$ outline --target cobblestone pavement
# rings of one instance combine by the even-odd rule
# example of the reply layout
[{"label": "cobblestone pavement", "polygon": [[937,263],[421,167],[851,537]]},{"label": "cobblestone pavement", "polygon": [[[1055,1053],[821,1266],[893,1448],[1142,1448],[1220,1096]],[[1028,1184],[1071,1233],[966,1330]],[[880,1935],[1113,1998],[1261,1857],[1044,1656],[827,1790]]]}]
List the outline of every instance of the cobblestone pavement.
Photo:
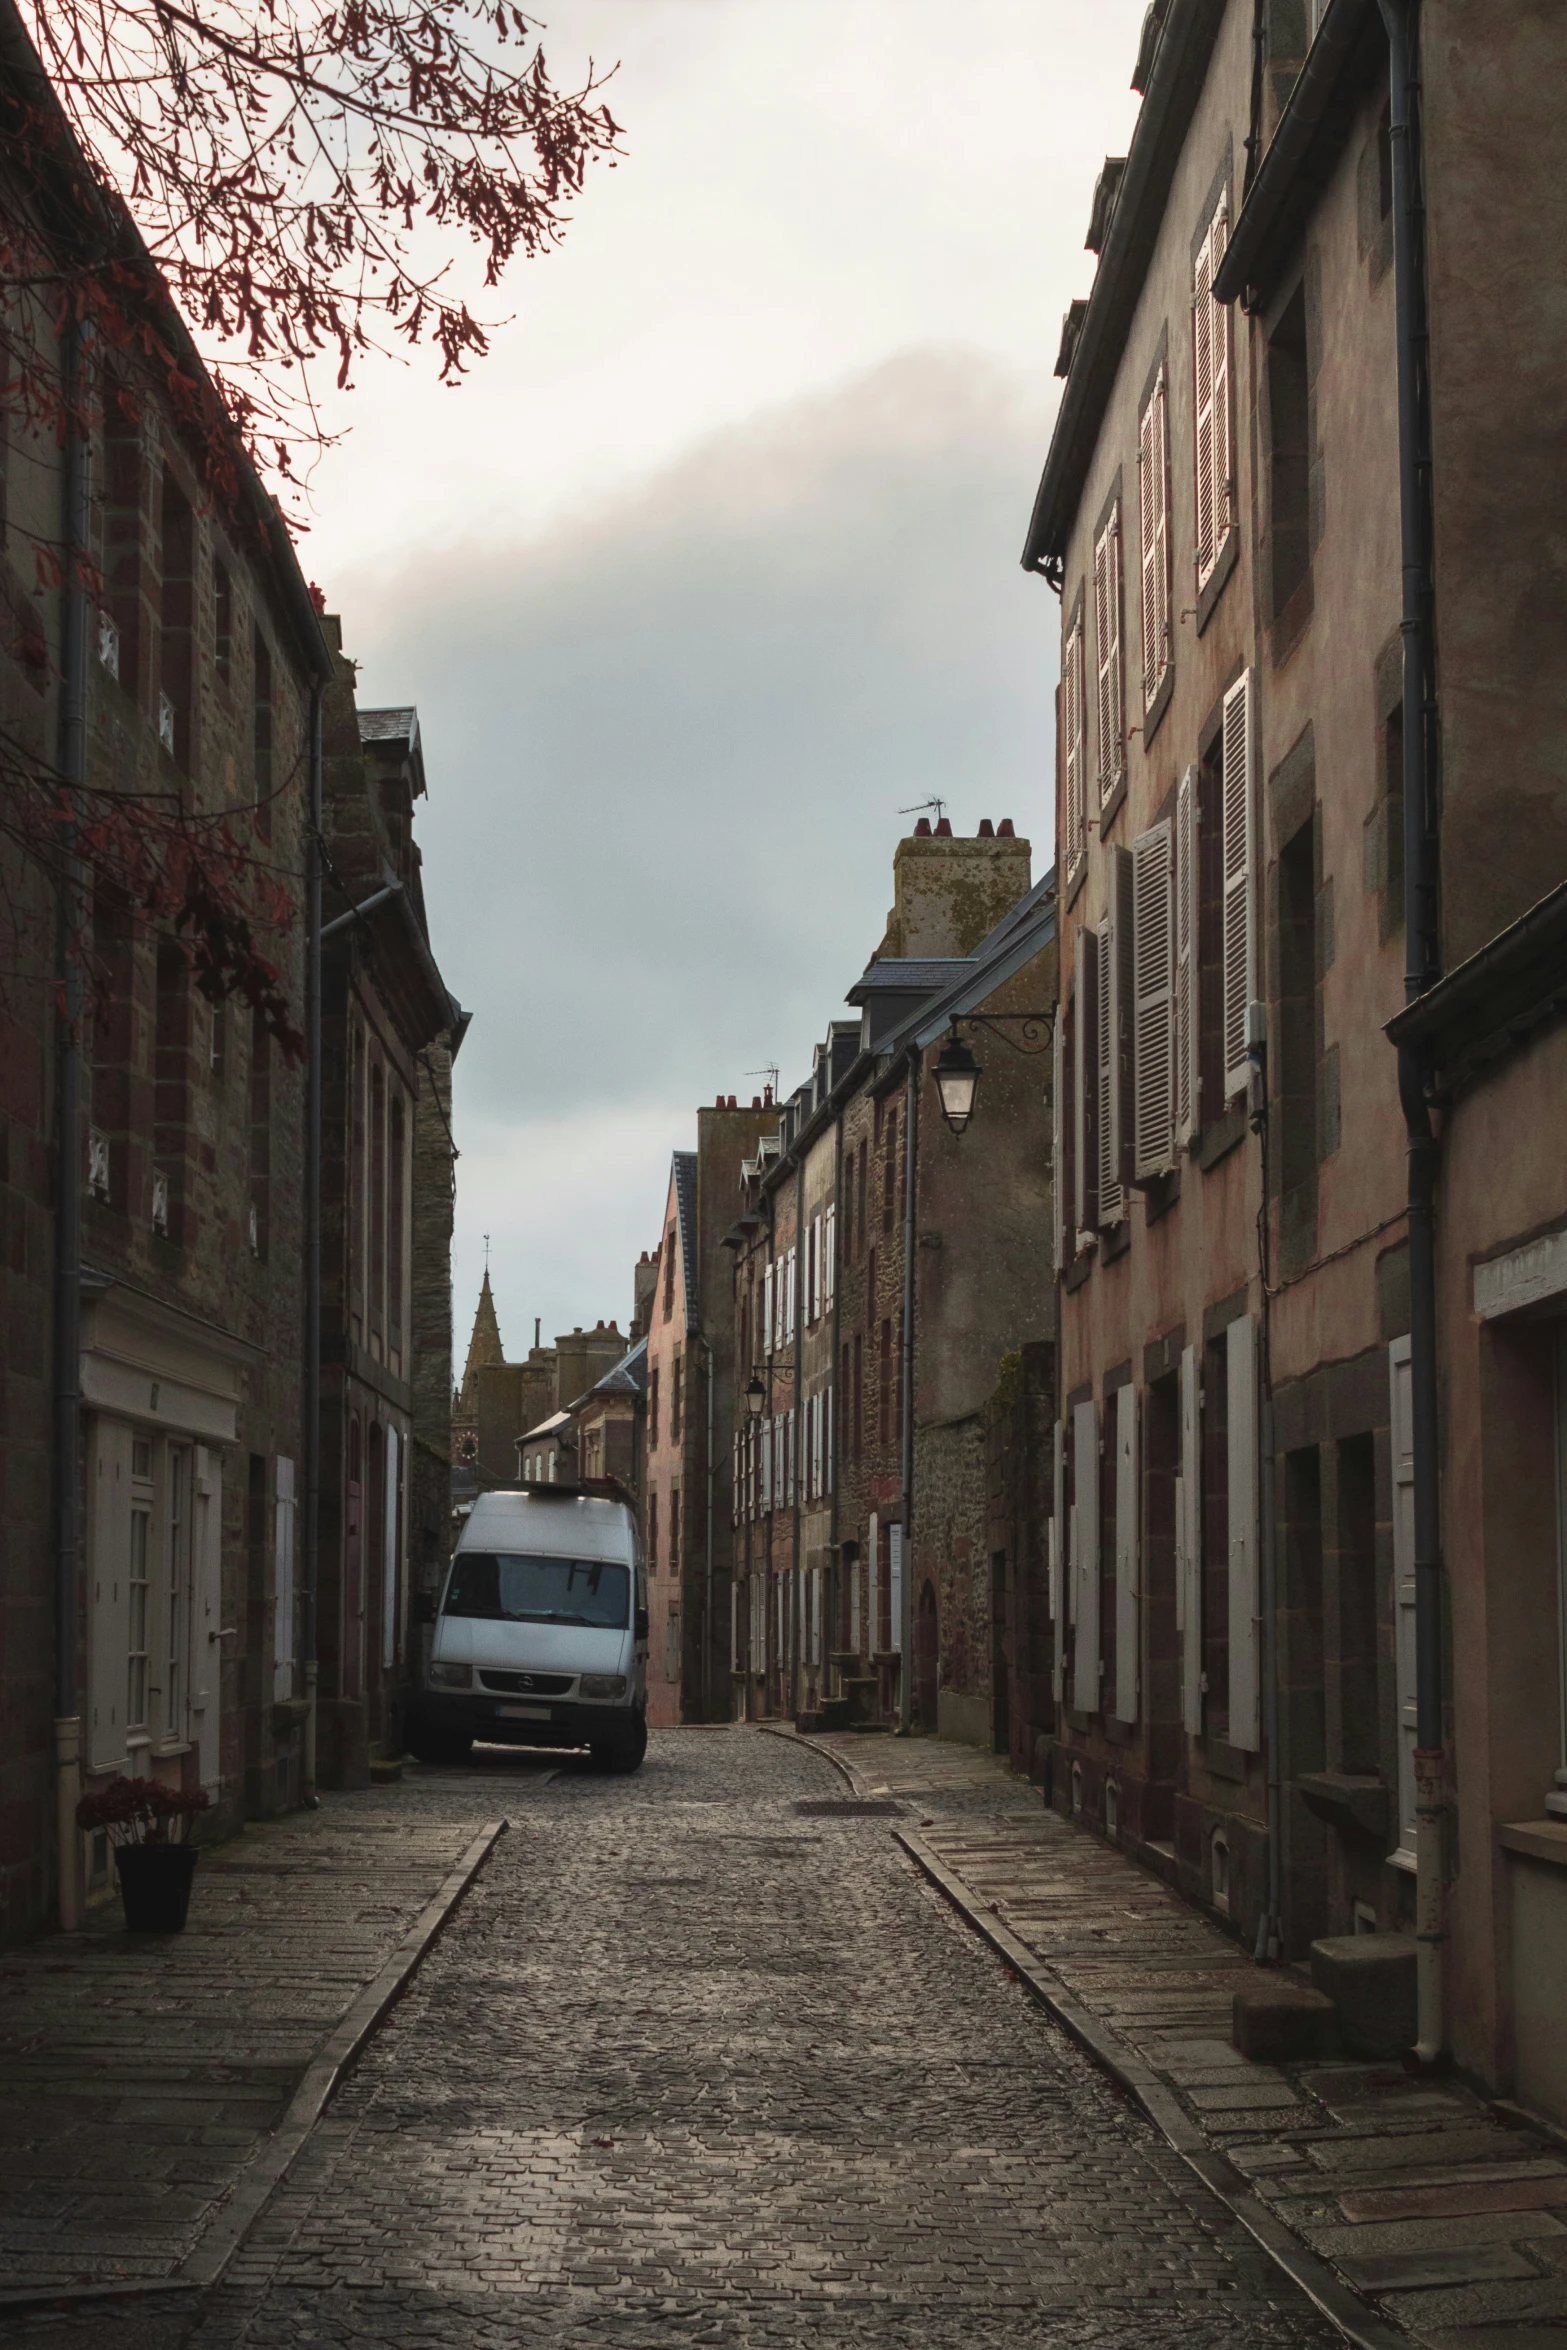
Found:
[{"label": "cobblestone pavement", "polygon": [[913,1868],[879,1818],[844,1813],[845,1785],[812,1754],[750,1730],[659,1733],[637,1778],[529,1774],[505,1761],[411,1779],[394,1797],[411,1826],[455,1800],[513,1824],[216,2291],[184,2305],[0,2330],[41,2350],[290,2350],[345,2343],[373,2350],[655,2350],[692,2341],[751,2350],[841,2350],[919,2341],[922,2350],[1319,2346],[1338,2338],[1120,2094],[1052,2024]]}]

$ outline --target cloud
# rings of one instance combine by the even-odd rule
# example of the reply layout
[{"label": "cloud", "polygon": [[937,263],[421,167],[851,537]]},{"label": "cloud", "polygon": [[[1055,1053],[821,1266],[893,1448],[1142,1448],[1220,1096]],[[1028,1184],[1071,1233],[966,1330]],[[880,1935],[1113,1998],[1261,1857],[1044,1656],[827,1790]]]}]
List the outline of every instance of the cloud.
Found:
[{"label": "cloud", "polygon": [[748,1072],[777,1061],[789,1088],[881,936],[904,809],[939,794],[960,831],[1008,814],[1049,855],[1054,603],[1017,561],[1047,425],[992,363],[962,351],[907,353],[840,387],[717,434],[640,490],[510,550],[452,551],[342,585],[347,647],[364,659],[366,698],[419,702],[431,793],[418,819],[434,943],[448,982],[476,1015],[458,1070],[458,1141],[484,1139],[460,1172],[461,1280],[471,1294],[477,1231],[489,1228],[514,1314],[564,1326],[625,1305],[631,1255],[657,1235],[676,1106],[758,1089]]}]

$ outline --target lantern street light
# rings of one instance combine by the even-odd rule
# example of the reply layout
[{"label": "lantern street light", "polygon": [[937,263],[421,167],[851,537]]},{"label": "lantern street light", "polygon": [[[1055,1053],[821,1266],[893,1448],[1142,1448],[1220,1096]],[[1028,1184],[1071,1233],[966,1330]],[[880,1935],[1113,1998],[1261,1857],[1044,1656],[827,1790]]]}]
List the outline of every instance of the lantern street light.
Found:
[{"label": "lantern street light", "polygon": [[943,1113],[954,1135],[961,1135],[973,1113],[980,1067],[966,1043],[954,1028],[935,1065],[934,1075]]},{"label": "lantern street light", "polygon": [[766,1399],[766,1390],[759,1376],[754,1373],[745,1391],[745,1400],[750,1417],[754,1420],[761,1417]]}]

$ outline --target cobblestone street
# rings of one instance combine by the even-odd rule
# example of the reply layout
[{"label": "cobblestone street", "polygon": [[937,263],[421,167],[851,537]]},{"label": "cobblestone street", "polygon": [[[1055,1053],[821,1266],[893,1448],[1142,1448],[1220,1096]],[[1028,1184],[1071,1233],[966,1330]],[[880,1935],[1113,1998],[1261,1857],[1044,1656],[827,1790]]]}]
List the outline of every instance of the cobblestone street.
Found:
[{"label": "cobblestone street", "polygon": [[9,2322],[0,2338],[64,2350],[114,2340],[121,2350],[289,2350],[308,2344],[637,2349],[681,2341],[789,2346],[906,2342],[913,2325],[930,2350],[1027,2350],[1027,2345],[1316,2344],[1338,2337],[911,1867],[880,1817],[845,1813],[845,1784],[815,1757],[753,1731],[660,1733],[639,1777],[609,1779],[524,1758],[422,1776],[390,1796],[414,1824],[505,1811],[513,1824],[215,2291],[128,2308]]}]

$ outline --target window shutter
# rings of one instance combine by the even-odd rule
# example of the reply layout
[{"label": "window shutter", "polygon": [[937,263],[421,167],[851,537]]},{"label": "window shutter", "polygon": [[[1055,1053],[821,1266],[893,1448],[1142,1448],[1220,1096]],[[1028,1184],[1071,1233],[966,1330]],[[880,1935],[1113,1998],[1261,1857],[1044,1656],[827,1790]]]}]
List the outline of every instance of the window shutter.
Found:
[{"label": "window shutter", "polygon": [[1124,1724],[1137,1721],[1140,1676],[1139,1629],[1140,1578],[1138,1416],[1136,1387],[1129,1382],[1116,1392],[1115,1523],[1116,1663],[1115,1717]]},{"label": "window shutter", "polygon": [[1227,1421],[1229,1548],[1229,1744],[1248,1752],[1259,1748],[1259,1671],[1258,1472],[1254,1326],[1249,1316],[1242,1316],[1227,1327]]},{"label": "window shutter", "polygon": [[1120,509],[1117,501],[1095,546],[1093,557],[1098,736],[1098,796],[1101,807],[1110,798],[1124,770],[1124,695],[1122,687]]},{"label": "window shutter", "polygon": [[[88,1551],[91,1600],[89,1623],[89,1768],[100,1769],[126,1760],[129,1623],[129,1571],[132,1536],[132,1433],[128,1425],[100,1414],[94,1424],[89,1500]],[[149,1542],[147,1568],[149,1578],[155,1573]]]},{"label": "window shutter", "polygon": [[1063,723],[1065,804],[1061,860],[1068,884],[1074,878],[1084,856],[1086,824],[1084,670],[1083,622],[1080,609],[1068,634],[1063,663]]},{"label": "window shutter", "polygon": [[823,1450],[825,1483],[825,1492],[830,1495],[835,1487],[834,1460],[835,1428],[834,1386],[830,1384],[825,1391],[825,1433]]},{"label": "window shutter", "polygon": [[903,1647],[903,1599],[905,1531],[903,1525],[895,1522],[888,1528],[889,1568],[889,1609],[890,1617],[888,1647],[892,1653],[901,1655]]},{"label": "window shutter", "polygon": [[1113,849],[1108,854],[1108,905],[1099,938],[1098,1163],[1099,1169],[1098,1222],[1104,1228],[1125,1218],[1130,1135],[1127,1108],[1130,1013],[1131,911],[1131,859],[1125,850]]},{"label": "window shutter", "polygon": [[1255,947],[1252,880],[1253,850],[1253,777],[1252,671],[1245,671],[1225,695],[1223,713],[1223,915],[1223,1047],[1225,1100],[1245,1090],[1248,1074],[1246,1055],[1246,1011],[1255,993]]},{"label": "window shutter", "polygon": [[821,1391],[812,1399],[811,1458],[811,1490],[813,1498],[819,1498],[824,1491],[824,1418],[825,1398]]},{"label": "window shutter", "polygon": [[1099,980],[1100,960],[1098,933],[1084,929],[1078,933],[1078,971],[1074,1014],[1073,1131],[1075,1186],[1073,1213],[1077,1232],[1092,1234],[1098,1223]]},{"label": "window shutter", "polygon": [[878,1513],[869,1515],[866,1554],[867,1581],[866,1592],[866,1621],[865,1626],[866,1654],[877,1654],[880,1643],[880,1525]]},{"label": "window shutter", "polygon": [[762,1330],[764,1355],[770,1357],[774,1350],[774,1316],[775,1266],[770,1261],[765,1267],[762,1288]]},{"label": "window shutter", "polygon": [[1187,1146],[1199,1124],[1198,913],[1199,909],[1198,820],[1198,784],[1196,767],[1189,767],[1178,786],[1175,824],[1173,1033],[1175,1098],[1175,1140],[1178,1150]]},{"label": "window shutter", "polygon": [[791,1344],[796,1334],[797,1297],[796,1292],[796,1250],[793,1246],[788,1250],[784,1339]]},{"label": "window shutter", "polygon": [[1202,1599],[1200,1407],[1198,1352],[1194,1345],[1183,1350],[1180,1369],[1180,1469],[1176,1513],[1177,1555],[1177,1602],[1181,1643],[1182,1718],[1185,1730],[1194,1737],[1202,1734],[1203,1609]]},{"label": "window shutter", "polygon": [[741,1435],[737,1432],[732,1439],[731,1486],[731,1522],[736,1525],[740,1522],[741,1510]]},{"label": "window shutter", "polygon": [[1211,294],[1212,277],[1216,276],[1228,245],[1228,200],[1222,196],[1209,233],[1210,251],[1210,293],[1212,372],[1213,482],[1212,550],[1215,563],[1225,547],[1235,512],[1235,495],[1231,397],[1233,317],[1231,306],[1217,302]]},{"label": "window shutter", "polygon": [[823,1250],[824,1300],[826,1307],[830,1308],[835,1300],[836,1277],[836,1201],[827,1207],[823,1229]]},{"label": "window shutter", "polygon": [[1064,1162],[1064,1145],[1066,1078],[1066,1004],[1058,1004],[1052,1042],[1052,1142],[1051,1155],[1053,1264],[1057,1274],[1063,1270],[1066,1262],[1067,1171]]},{"label": "window shutter", "polygon": [[1157,1178],[1175,1164],[1174,955],[1173,848],[1172,827],[1167,819],[1140,836],[1131,846],[1134,928],[1133,1091],[1134,1113],[1134,1176],[1139,1182]]},{"label": "window shutter", "polygon": [[1211,292],[1212,259],[1211,233],[1204,238],[1195,261],[1192,305],[1194,389],[1194,502],[1196,578],[1199,590],[1204,586],[1214,567],[1215,456],[1214,437],[1213,302]]},{"label": "window shutter", "polygon": [[1154,702],[1171,659],[1168,500],[1168,379],[1161,366],[1141,421],[1139,442],[1140,518],[1140,581],[1143,708],[1145,712]]},{"label": "window shutter", "polygon": [[1100,1657],[1099,1652],[1099,1485],[1098,1406],[1091,1398],[1073,1408],[1073,1451],[1075,1543],[1074,1574],[1074,1675],[1072,1703],[1078,1711],[1092,1714],[1099,1710]]},{"label": "window shutter", "polygon": [[1050,1529],[1049,1569],[1050,1575],[1049,1600],[1053,1631],[1052,1693],[1056,1704],[1063,1701],[1065,1684],[1066,1612],[1063,1584],[1063,1565],[1067,1557],[1065,1506],[1066,1431],[1064,1422],[1058,1421],[1054,1428],[1053,1473],[1053,1510]]},{"label": "window shutter", "polygon": [[796,1497],[798,1471],[797,1412],[792,1406],[787,1415],[786,1431],[787,1479],[787,1505],[793,1507]]},{"label": "window shutter", "polygon": [[1411,1339],[1407,1335],[1393,1341],[1389,1351],[1393,1527],[1395,1671],[1398,1777],[1398,1855],[1412,1862],[1416,1845],[1416,1794],[1415,1755],[1418,1744],[1418,1723],[1415,1633],[1416,1620]]}]

